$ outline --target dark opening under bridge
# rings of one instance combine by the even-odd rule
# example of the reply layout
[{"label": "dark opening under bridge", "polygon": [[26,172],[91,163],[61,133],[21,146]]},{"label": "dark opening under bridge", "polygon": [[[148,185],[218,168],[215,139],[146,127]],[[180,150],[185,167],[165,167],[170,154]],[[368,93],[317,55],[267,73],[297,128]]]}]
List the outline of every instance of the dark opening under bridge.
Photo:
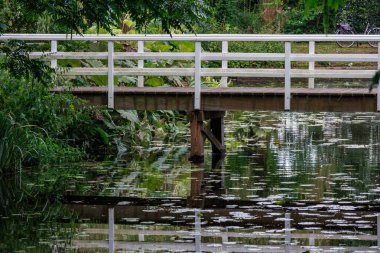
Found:
[{"label": "dark opening under bridge", "polygon": [[[314,88],[314,78],[341,79],[371,79],[380,66],[380,50],[374,53],[336,54],[315,54],[316,43],[343,41],[376,42],[380,45],[380,35],[171,35],[120,35],[116,36],[100,35],[24,34],[5,34],[0,36],[0,40],[19,40],[51,43],[49,52],[34,52],[29,55],[36,58],[44,57],[51,62],[51,66],[60,70],[59,61],[67,59],[82,60],[99,60],[104,62],[108,67],[75,67],[62,70],[62,74],[70,76],[107,76],[108,87],[81,87],[70,89],[72,93],[88,101],[92,105],[106,105],[110,108],[142,110],[178,110],[188,112],[190,116],[191,140],[191,158],[203,159],[203,135],[212,142],[214,153],[224,153],[223,122],[224,111],[239,110],[307,111],[312,112],[330,111],[347,112],[373,112],[380,111],[380,88],[370,93],[365,89],[328,89]],[[227,77],[284,78],[284,88],[257,88],[227,87]],[[229,52],[227,43],[236,41],[253,43],[266,42],[284,43],[284,53],[248,52]],[[144,87],[144,76],[182,76],[193,77],[194,87]],[[83,52],[63,52],[58,50],[58,42],[71,40],[107,42],[108,48],[107,52],[88,52],[86,48]],[[185,41],[194,43],[194,50],[190,52],[145,52],[143,43],[154,41],[170,42],[177,41]],[[264,61],[282,62],[284,67],[280,69],[256,68],[229,68],[228,61],[246,61],[257,62]],[[315,62],[360,62],[373,63],[372,69],[334,68],[336,69],[316,68]],[[143,63],[148,60],[165,60],[187,62],[190,67],[148,68]],[[122,76],[137,76],[137,87],[115,87],[115,78]],[[216,88],[202,88],[202,77],[220,77],[220,85]],[[202,43],[221,42],[221,52],[202,52]],[[115,43],[121,45],[127,42],[137,44],[137,52],[128,52],[115,50]],[[291,78],[308,78],[308,88],[291,88]],[[292,53],[292,43],[308,43],[308,53]],[[219,68],[203,68],[201,62],[218,61],[222,63]],[[137,60],[137,67],[123,67],[122,60]],[[307,68],[292,68],[292,62],[307,62]],[[202,123],[209,119],[210,123],[206,128]],[[57,88],[53,92],[62,92],[64,88]]]}]

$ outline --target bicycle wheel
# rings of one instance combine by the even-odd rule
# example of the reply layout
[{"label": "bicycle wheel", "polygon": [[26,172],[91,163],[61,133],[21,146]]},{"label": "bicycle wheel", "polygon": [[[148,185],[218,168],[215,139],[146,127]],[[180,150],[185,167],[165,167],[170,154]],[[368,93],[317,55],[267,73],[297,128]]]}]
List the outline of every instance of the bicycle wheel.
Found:
[{"label": "bicycle wheel", "polygon": [[[351,47],[354,43],[354,41],[337,41],[337,43],[340,47],[345,48]],[[346,31],[348,30],[338,30],[336,33],[339,35],[353,35],[354,33],[354,32],[350,30]]]},{"label": "bicycle wheel", "polygon": [[[367,34],[370,35],[380,35],[380,28],[374,28],[370,30]],[[373,47],[378,47],[378,43],[380,42],[374,41],[368,41],[368,44]]]}]

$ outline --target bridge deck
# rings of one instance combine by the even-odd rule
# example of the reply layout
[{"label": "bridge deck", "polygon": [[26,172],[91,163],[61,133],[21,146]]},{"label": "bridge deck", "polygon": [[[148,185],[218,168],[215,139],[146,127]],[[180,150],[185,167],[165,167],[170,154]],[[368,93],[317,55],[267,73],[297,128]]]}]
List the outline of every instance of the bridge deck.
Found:
[{"label": "bridge deck", "polygon": [[[376,90],[369,93],[367,89],[338,89],[314,88],[316,89],[302,88],[292,88],[291,93],[291,111],[310,112],[321,112],[325,111],[334,112],[376,112]],[[232,111],[237,110],[256,111],[261,110],[284,111],[284,88],[245,88],[229,87],[227,88],[202,88],[201,103],[201,110],[210,111]],[[156,110],[171,110],[192,111],[194,104],[194,88],[180,87],[146,87],[142,88],[132,87],[115,87],[115,109]],[[74,88],[70,91],[75,95],[89,101],[89,105],[107,105],[107,87],[79,87]],[[56,88],[53,92],[62,92],[63,88]]]}]

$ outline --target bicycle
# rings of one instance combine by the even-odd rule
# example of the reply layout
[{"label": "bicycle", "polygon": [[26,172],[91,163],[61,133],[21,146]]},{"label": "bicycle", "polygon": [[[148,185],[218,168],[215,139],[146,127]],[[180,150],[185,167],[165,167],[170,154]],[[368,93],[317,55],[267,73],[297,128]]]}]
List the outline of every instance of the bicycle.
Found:
[{"label": "bicycle", "polygon": [[[351,35],[355,34],[354,30],[349,24],[345,23],[341,23],[337,24],[337,29],[336,34],[340,34]],[[380,35],[380,29],[379,27],[375,27],[369,23],[368,23],[364,32],[364,34],[369,35]],[[337,41],[337,43],[340,47],[347,48],[352,46],[355,42],[353,41]],[[372,47],[378,47],[378,42],[374,41],[368,41],[368,44]]]}]

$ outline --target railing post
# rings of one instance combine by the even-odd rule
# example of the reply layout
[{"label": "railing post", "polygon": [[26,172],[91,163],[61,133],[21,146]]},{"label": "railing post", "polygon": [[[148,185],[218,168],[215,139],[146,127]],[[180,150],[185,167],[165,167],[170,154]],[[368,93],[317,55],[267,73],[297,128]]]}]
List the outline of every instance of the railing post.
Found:
[{"label": "railing post", "polygon": [[377,111],[380,112],[380,79],[378,84],[377,91]]},{"label": "railing post", "polygon": [[195,81],[195,85],[194,104],[194,110],[200,110],[201,98],[201,42],[195,42],[195,77],[194,75]]},{"label": "railing post", "polygon": [[140,242],[144,242],[145,241],[145,237],[144,232],[145,227],[140,228],[144,231],[140,232],[139,230],[138,238],[139,243]]},{"label": "railing post", "polygon": [[114,42],[112,41],[108,41],[108,108],[114,109]]},{"label": "railing post", "polygon": [[[379,81],[377,89],[377,111],[380,112],[380,78]],[[380,71],[380,41],[378,44],[378,71]]]},{"label": "railing post", "polygon": [[[309,41],[309,56],[313,56],[315,53],[315,41]],[[309,78],[308,81],[308,88],[314,88],[315,86],[315,79],[313,78]],[[313,60],[309,60],[309,68],[310,72],[315,70],[315,61]]]},{"label": "railing post", "polygon": [[377,248],[380,252],[380,213],[378,213],[377,216]]},{"label": "railing post", "polygon": [[114,240],[115,242],[115,237],[114,220],[114,209],[113,207],[108,209],[108,231],[109,249],[109,253],[114,253],[115,249]]},{"label": "railing post", "polygon": [[[223,54],[228,53],[228,41],[222,41],[222,52]],[[226,76],[221,78],[221,86],[223,87],[227,87],[228,77]],[[222,60],[222,69],[225,70],[228,68],[228,61],[226,60]]]},{"label": "railing post", "polygon": [[380,47],[380,42],[378,42],[378,70],[380,70],[380,48],[379,45]]},{"label": "railing post", "polygon": [[290,214],[291,213],[285,213],[285,253],[290,253],[291,237],[291,226],[290,221],[291,223]]},{"label": "railing post", "polygon": [[315,246],[315,236],[314,229],[310,235],[309,233],[309,246]]},{"label": "railing post", "polygon": [[196,253],[200,253],[202,252],[201,245],[201,226],[200,211],[197,209],[195,209],[195,243],[195,251]]},{"label": "railing post", "polygon": [[[141,55],[144,51],[144,41],[138,41],[138,53],[141,53]],[[144,87],[144,76],[138,76],[138,87]],[[138,60],[138,68],[140,69],[144,68],[144,60]]]},{"label": "railing post", "polygon": [[285,84],[284,103],[284,110],[288,111],[289,110],[290,110],[291,90],[291,42],[285,42]]},{"label": "railing post", "polygon": [[[52,53],[51,57],[54,57],[54,54],[58,53],[57,52],[57,42],[56,40],[52,40],[51,43],[51,55]],[[51,59],[51,68],[57,68],[57,59]]]}]

